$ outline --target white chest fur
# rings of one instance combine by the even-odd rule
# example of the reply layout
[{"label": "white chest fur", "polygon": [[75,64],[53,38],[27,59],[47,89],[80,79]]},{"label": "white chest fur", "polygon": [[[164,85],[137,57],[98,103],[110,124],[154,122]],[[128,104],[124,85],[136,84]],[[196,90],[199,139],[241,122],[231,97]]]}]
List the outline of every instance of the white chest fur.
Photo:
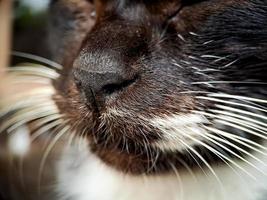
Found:
[{"label": "white chest fur", "polygon": [[[209,169],[204,169],[205,173],[202,170],[194,171],[194,176],[187,171],[167,175],[151,176],[135,176],[125,175],[107,166],[94,155],[84,146],[83,148],[68,147],[58,165],[58,184],[57,189],[60,195],[60,199],[77,200],[168,200],[256,200],[261,199],[264,191],[267,189],[267,178],[260,172],[251,166],[242,163],[238,163],[244,170],[256,178],[255,180],[247,175],[235,166],[236,172],[227,165],[220,166],[212,166],[219,179],[218,181],[212,174]],[[254,163],[256,167],[264,172],[267,172],[267,166]],[[261,158],[266,164],[267,159],[265,155],[265,160]]]}]

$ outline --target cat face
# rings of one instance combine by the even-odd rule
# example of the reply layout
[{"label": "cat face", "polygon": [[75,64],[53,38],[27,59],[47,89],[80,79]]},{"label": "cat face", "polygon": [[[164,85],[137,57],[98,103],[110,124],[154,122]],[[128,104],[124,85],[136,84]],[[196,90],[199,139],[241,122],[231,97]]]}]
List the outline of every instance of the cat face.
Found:
[{"label": "cat face", "polygon": [[180,168],[185,164],[195,166],[204,159],[209,162],[225,157],[234,157],[240,154],[240,148],[247,152],[252,148],[251,144],[260,142],[265,131],[261,128],[266,122],[265,108],[266,100],[266,85],[263,81],[266,76],[267,52],[267,2],[256,0],[233,1],[235,0],[185,1],[173,0],[155,1],[103,0],[74,2],[62,0],[55,2],[52,8],[54,16],[52,23],[58,31],[51,31],[53,40],[58,42],[53,45],[55,57],[64,67],[59,78],[55,82],[56,93],[54,99],[60,111],[74,128],[78,135],[88,138],[91,150],[108,164],[124,172],[137,174],[166,172],[174,167]]}]

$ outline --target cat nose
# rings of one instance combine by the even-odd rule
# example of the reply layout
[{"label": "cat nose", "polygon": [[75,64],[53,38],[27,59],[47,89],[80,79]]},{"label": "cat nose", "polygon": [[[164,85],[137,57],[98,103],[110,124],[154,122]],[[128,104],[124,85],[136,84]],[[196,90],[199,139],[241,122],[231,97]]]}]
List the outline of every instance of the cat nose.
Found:
[{"label": "cat nose", "polygon": [[136,81],[137,76],[131,74],[130,76],[119,69],[115,70],[108,70],[102,69],[104,70],[91,71],[86,69],[77,68],[73,70],[73,75],[75,83],[79,91],[83,93],[87,101],[92,104],[93,103],[97,104],[98,107],[102,107],[107,99],[112,96],[116,96],[119,92],[124,90]]}]

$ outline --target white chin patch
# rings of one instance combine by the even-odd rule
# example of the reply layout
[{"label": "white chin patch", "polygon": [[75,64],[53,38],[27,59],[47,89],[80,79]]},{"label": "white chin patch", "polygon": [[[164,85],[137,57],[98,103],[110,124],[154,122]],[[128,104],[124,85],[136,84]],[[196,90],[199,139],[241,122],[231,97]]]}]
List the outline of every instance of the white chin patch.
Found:
[{"label": "white chin patch", "polygon": [[180,115],[173,114],[168,116],[162,117],[156,117],[150,121],[151,125],[160,130],[163,134],[162,139],[153,143],[153,146],[159,148],[163,151],[183,151],[189,147],[191,147],[199,141],[204,139],[203,135],[205,135],[206,131],[201,125],[209,122],[203,115],[196,114],[192,114]]}]

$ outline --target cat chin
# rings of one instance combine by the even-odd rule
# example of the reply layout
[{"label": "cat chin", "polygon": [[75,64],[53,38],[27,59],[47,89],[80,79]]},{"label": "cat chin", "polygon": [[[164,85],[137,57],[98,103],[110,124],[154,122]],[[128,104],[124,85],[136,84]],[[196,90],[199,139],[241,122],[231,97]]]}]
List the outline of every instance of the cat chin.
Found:
[{"label": "cat chin", "polygon": [[[267,178],[261,174],[267,172],[267,165],[259,164],[252,160],[248,160],[259,169],[257,170],[251,166],[239,161],[235,161],[243,170],[235,171],[239,169],[233,166],[221,165],[212,166],[213,173],[208,168],[204,168],[190,172],[183,170],[175,170],[167,174],[157,175],[131,175],[120,172],[102,162],[97,156],[90,152],[87,141],[84,140],[82,144],[79,140],[79,145],[74,142],[71,146],[66,146],[61,158],[57,165],[58,184],[56,188],[61,200],[96,200],[116,200],[121,199],[134,200],[138,199],[147,200],[160,200],[164,199],[173,200],[200,200],[215,199],[220,200],[224,199],[233,200],[245,200],[258,199],[266,189]],[[263,162],[267,161],[265,156],[261,156]]]}]

